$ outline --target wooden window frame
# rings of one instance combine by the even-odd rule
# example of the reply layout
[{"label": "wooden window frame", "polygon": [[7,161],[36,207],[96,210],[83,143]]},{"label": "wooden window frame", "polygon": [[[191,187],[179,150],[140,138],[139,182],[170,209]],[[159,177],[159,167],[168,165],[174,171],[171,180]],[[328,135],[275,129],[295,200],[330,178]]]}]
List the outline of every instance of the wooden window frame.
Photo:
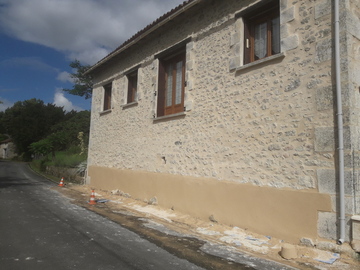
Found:
[{"label": "wooden window frame", "polygon": [[[159,59],[158,89],[157,117],[165,116],[179,113],[184,111],[185,82],[186,62],[186,51],[185,47],[179,50]],[[169,68],[171,65],[172,91],[167,91],[168,88]],[[176,63],[177,64],[179,63],[182,62],[181,69],[181,78],[179,79],[177,75]],[[177,85],[176,87],[177,80],[181,80],[181,86],[180,93],[177,93]],[[171,105],[167,107],[166,101],[169,100],[167,95],[171,92]],[[180,103],[176,103],[176,98],[177,94],[180,95]]]},{"label": "wooden window frame", "polygon": [[110,83],[103,86],[104,90],[104,98],[103,107],[103,111],[111,110],[112,93],[112,83]]},{"label": "wooden window frame", "polygon": [[[248,14],[244,15],[244,64],[246,64],[269,57],[276,54],[281,53],[281,49],[277,52],[273,52],[272,40],[273,36],[272,25],[271,21],[274,19],[280,18],[279,4],[278,0],[269,3],[261,6],[256,9]],[[262,58],[256,58],[255,53],[255,26],[262,23],[267,23],[267,28],[266,32],[267,34],[266,55]],[[277,28],[278,36],[274,38],[277,38],[280,45],[280,24],[278,30]]]},{"label": "wooden window frame", "polygon": [[127,100],[127,104],[129,104],[135,102],[136,102],[137,94],[138,75],[138,70],[137,70],[125,75],[127,76],[128,84]]}]

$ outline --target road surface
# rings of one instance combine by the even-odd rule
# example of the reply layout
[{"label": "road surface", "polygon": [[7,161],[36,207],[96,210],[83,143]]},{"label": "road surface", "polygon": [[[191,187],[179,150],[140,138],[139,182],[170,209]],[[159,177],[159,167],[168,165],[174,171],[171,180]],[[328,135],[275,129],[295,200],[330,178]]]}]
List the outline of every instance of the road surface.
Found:
[{"label": "road surface", "polygon": [[186,270],[193,269],[203,269],[185,260],[176,257],[132,232],[109,220],[95,213],[73,204],[62,195],[51,189],[55,185],[30,171],[26,164],[0,161],[0,269],[24,269],[29,270],[50,269],[54,270],[75,269],[125,269],[182,269]]},{"label": "road surface", "polygon": [[88,270],[114,269],[127,270],[141,269],[172,270],[210,269],[221,270],[263,269],[270,270],[287,270],[296,268],[237,252],[230,252],[221,246],[186,235],[163,232],[165,228],[153,229],[144,223],[144,219],[132,216],[115,213],[99,205],[95,207],[88,205],[80,193],[71,194],[71,189],[61,188],[30,170],[27,164],[0,160],[0,270],[36,270],[40,269],[63,270],[73,269]]}]

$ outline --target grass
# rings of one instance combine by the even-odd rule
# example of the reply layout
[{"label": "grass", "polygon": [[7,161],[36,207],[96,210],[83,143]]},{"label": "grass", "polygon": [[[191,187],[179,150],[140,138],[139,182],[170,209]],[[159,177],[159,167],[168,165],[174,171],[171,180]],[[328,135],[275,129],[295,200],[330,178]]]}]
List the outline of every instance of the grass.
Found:
[{"label": "grass", "polygon": [[[56,182],[59,181],[60,177],[64,176],[68,182],[79,183],[77,176],[83,177],[86,169],[87,154],[79,154],[80,150],[73,147],[65,151],[60,151],[55,153],[55,157],[52,157],[52,155],[45,156],[39,159],[35,159],[28,164],[33,170],[51,180]],[[76,174],[72,173],[66,168],[76,169]]]},{"label": "grass", "polygon": [[55,183],[59,183],[60,182],[59,177],[47,174],[43,171],[41,171],[37,163],[38,162],[30,162],[29,165],[32,170],[40,175],[44,176],[46,178]]},{"label": "grass", "polygon": [[58,167],[73,168],[77,168],[78,166],[82,167],[84,163],[86,164],[87,157],[87,153],[78,154],[80,153],[80,148],[78,147],[73,147],[65,151],[60,151],[56,152],[54,157],[50,154],[41,158],[37,159],[34,159],[31,163],[32,168],[45,173],[47,165],[48,166]]},{"label": "grass", "polygon": [[74,154],[67,152],[57,152],[54,159],[49,161],[50,162],[46,165],[58,167],[67,167],[74,168],[87,159],[87,155],[85,154],[80,155],[78,154]]}]

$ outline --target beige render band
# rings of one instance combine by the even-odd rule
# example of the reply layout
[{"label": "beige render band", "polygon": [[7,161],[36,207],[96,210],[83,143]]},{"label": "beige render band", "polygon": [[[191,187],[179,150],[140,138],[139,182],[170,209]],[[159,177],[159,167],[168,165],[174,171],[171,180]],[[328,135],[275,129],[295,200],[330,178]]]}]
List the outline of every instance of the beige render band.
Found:
[{"label": "beige render band", "polygon": [[92,187],[108,190],[119,189],[137,199],[146,200],[156,196],[159,205],[166,208],[173,208],[179,212],[203,219],[207,219],[212,215],[221,223],[228,225],[242,227],[254,232],[279,238],[289,242],[297,243],[303,237],[318,239],[317,227],[318,211],[332,211],[330,195],[310,191],[272,188],[255,186],[250,184],[243,184],[206,178],[200,178],[159,173],[124,170],[94,166],[90,166],[88,173]]}]

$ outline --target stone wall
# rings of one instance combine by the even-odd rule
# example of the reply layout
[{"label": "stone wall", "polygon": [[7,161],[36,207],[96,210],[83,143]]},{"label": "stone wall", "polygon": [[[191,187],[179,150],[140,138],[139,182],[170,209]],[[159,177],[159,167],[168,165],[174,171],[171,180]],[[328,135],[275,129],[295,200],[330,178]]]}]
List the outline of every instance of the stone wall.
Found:
[{"label": "stone wall", "polygon": [[64,178],[64,180],[65,184],[69,182],[73,183],[82,184],[84,183],[84,177],[80,176],[77,172],[77,169],[75,168],[59,167],[51,166],[47,166],[46,169],[46,174],[58,177],[60,182],[61,177],[62,178]]},{"label": "stone wall", "polygon": [[[238,29],[233,15],[237,8],[241,9],[240,3],[220,3],[221,8],[213,9],[212,5],[202,10],[201,19],[189,19],[180,32],[171,32],[156,39],[149,40],[135,59],[128,53],[114,68],[103,74],[94,91],[93,105],[92,144],[103,146],[91,149],[92,164],[97,165],[197,176],[211,177],[244,183],[301,189],[316,188],[316,166],[321,165],[333,167],[333,155],[314,154],[315,127],[333,124],[332,102],[315,97],[319,89],[331,89],[331,61],[316,62],[315,35],[309,37],[310,28],[315,24],[311,13],[313,8],[298,4],[297,9],[309,13],[306,22],[292,20],[293,27],[302,43],[297,50],[286,51],[286,58],[236,71],[230,71],[229,61],[233,56],[231,37]],[[194,62],[188,73],[191,82],[191,89],[186,89],[187,100],[192,101],[192,110],[182,119],[154,123],[153,117],[156,100],[154,94],[157,89],[157,60],[150,61],[154,54],[188,37],[191,33],[193,38],[192,48],[188,54],[189,60]],[[122,109],[127,88],[125,77],[122,72],[138,64],[142,64],[139,71],[138,106]],[[100,115],[102,103],[102,86],[109,78],[110,73],[114,79],[113,108],[110,114]],[[331,104],[328,109],[317,112],[317,100],[321,103],[327,102]],[[199,33],[191,29],[194,24],[198,24]],[[322,28],[316,24],[316,32],[329,26],[325,24]],[[177,39],[169,36],[176,35]],[[164,44],[161,48],[158,44]]]},{"label": "stone wall", "polygon": [[[345,39],[346,43],[344,41],[343,46],[347,48],[348,54],[348,65],[347,76],[349,82],[348,87],[350,99],[348,108],[346,108],[347,115],[346,119],[349,119],[349,122],[351,133],[352,146],[347,156],[348,161],[347,166],[350,170],[353,170],[353,195],[355,198],[351,205],[354,214],[360,215],[360,181],[359,177],[360,173],[360,139],[359,141],[360,133],[360,117],[359,113],[360,109],[360,75],[360,4],[357,0],[352,0],[347,2],[343,21],[346,22],[346,30],[344,34],[347,38]],[[351,211],[346,212],[351,214]]]},{"label": "stone wall", "polygon": [[16,148],[14,143],[10,141],[8,142],[2,142],[0,145],[0,158],[5,159],[12,159],[16,157],[17,156],[16,152]]},{"label": "stone wall", "polygon": [[[135,47],[130,48],[97,74],[93,94],[91,128],[88,166],[212,179],[242,184],[250,184],[261,187],[323,193],[332,198],[333,211],[319,212],[318,223],[319,237],[333,239],[337,238],[336,225],[337,201],[336,197],[337,179],[335,91],[334,85],[333,38],[332,6],[330,1],[280,1],[281,27],[281,54],[257,63],[242,65],[242,47],[243,41],[241,12],[258,1],[205,1],[153,32]],[[359,70],[359,7],[356,1],[342,1],[342,15],[346,17],[342,22],[342,72],[344,94],[343,99],[345,115],[346,178],[347,214],[353,214],[355,208],[359,210],[359,199],[354,200],[354,183],[358,189],[357,171],[359,157],[358,134],[359,118],[353,110],[359,108],[358,95],[359,77],[354,76]],[[186,65],[185,116],[156,122],[156,101],[158,60],[153,56],[190,37],[191,41],[187,45]],[[127,83],[125,73],[139,64],[138,98],[135,106],[123,106],[126,100]],[[113,80],[112,111],[102,114],[103,85]],[[352,26],[344,26],[347,21],[353,21]]]},{"label": "stone wall", "polygon": [[[359,4],[354,1],[340,1],[340,30],[341,82],[344,129],[345,186],[346,233],[350,231],[350,216],[359,213],[359,202],[360,194],[358,174],[359,174],[359,88],[359,79],[356,74],[359,70],[360,64],[359,59],[356,59],[359,49],[359,29],[360,25],[359,14]],[[319,236],[326,238],[335,239],[338,235],[338,227],[333,225],[338,223],[339,200],[338,193],[338,183],[337,156],[335,156],[335,164],[332,166],[325,166],[317,169],[318,188],[321,193],[330,194],[332,198],[333,211],[330,213],[319,213]],[[334,124],[331,122],[315,128],[315,149],[317,153],[324,155],[336,153],[339,146],[337,141],[338,137],[336,127],[336,111],[333,115]],[[334,88],[329,87],[326,89],[319,89],[317,95],[319,105],[317,111],[331,111],[336,104]],[[326,61],[332,57],[333,35],[324,35],[323,39],[316,42],[316,52],[319,63]],[[315,7],[315,23],[322,23],[331,20],[332,16],[331,1],[319,1]],[[345,240],[350,240],[348,233]],[[330,72],[334,72],[333,66]],[[330,25],[329,34],[332,29]]]}]

